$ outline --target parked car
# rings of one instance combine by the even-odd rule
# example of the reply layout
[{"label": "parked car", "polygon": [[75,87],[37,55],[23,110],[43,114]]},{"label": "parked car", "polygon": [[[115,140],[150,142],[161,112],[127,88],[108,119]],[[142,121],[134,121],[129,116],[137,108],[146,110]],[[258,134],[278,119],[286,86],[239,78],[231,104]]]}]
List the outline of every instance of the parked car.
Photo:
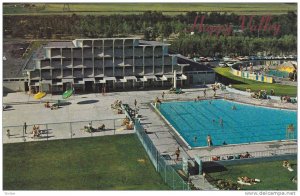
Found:
[{"label": "parked car", "polygon": [[226,56],[222,58],[224,59],[222,60],[226,61],[230,61],[232,59],[230,57]]},{"label": "parked car", "polygon": [[213,57],[214,62],[215,61],[219,61],[221,59],[217,57]]},{"label": "parked car", "polygon": [[219,66],[222,67],[227,67],[228,66],[225,62],[221,61],[220,63],[219,61]]},{"label": "parked car", "polygon": [[231,67],[235,64],[237,63],[235,62],[226,62],[227,66]]},{"label": "parked car", "polygon": [[210,57],[206,57],[207,61],[211,62],[211,61],[215,60],[214,59]]},{"label": "parked car", "polygon": [[258,58],[255,56],[249,56],[249,60],[256,60]]},{"label": "parked car", "polygon": [[204,57],[199,57],[201,63],[202,62],[206,62],[208,60]]}]

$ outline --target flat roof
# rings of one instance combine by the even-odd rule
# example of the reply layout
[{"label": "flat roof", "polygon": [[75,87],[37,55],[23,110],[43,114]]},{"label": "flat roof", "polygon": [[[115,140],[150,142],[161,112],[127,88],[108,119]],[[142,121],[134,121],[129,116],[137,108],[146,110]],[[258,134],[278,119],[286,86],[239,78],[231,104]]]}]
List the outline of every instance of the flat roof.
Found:
[{"label": "flat roof", "polygon": [[145,45],[160,46],[168,46],[172,44],[170,44],[161,42],[153,41],[139,40],[139,42],[141,45]]},{"label": "flat roof", "polygon": [[137,37],[134,37],[130,38],[85,38],[87,39],[83,38],[75,39],[76,40],[84,41],[95,40],[131,40],[129,39],[134,40],[138,40],[142,39]]},{"label": "flat roof", "polygon": [[45,46],[43,47],[46,48],[74,48],[74,45],[72,41],[64,41],[60,42],[54,41],[56,42],[47,42],[49,43]]},{"label": "flat roof", "polygon": [[45,54],[45,52],[42,47],[40,47],[33,53],[32,57],[33,55],[33,59],[44,59],[45,57],[44,52]]},{"label": "flat roof", "polygon": [[185,67],[185,71],[213,71],[213,69],[203,63],[199,63],[192,60],[193,59],[188,59],[188,58],[179,54],[175,55],[179,58],[177,58],[177,63],[180,64],[190,64],[190,66]]}]

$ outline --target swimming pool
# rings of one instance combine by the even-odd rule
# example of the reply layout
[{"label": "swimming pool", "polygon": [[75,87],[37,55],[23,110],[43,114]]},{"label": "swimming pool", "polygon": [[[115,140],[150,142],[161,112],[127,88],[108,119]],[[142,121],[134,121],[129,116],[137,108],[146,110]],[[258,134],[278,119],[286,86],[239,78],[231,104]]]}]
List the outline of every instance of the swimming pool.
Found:
[{"label": "swimming pool", "polygon": [[[190,147],[202,147],[207,146],[207,135],[211,136],[213,145],[216,146],[227,144],[239,144],[280,140],[286,140],[286,129],[289,124],[293,123],[295,128],[294,138],[297,138],[297,112],[295,111],[275,109],[250,105],[224,100],[201,100],[203,101],[175,102],[165,102],[159,105],[159,109],[164,118],[171,124]],[[236,109],[234,111],[233,107],[234,105]]]},{"label": "swimming pool", "polygon": [[284,71],[274,70],[270,70],[267,72],[267,76],[268,75],[284,78],[288,78],[289,77],[289,73]]}]

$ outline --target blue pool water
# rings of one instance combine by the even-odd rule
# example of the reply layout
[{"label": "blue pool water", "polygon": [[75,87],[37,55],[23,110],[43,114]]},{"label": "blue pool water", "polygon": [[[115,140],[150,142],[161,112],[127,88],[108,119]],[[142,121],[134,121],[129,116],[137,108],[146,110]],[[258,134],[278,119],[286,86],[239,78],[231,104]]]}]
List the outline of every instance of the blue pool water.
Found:
[{"label": "blue pool water", "polygon": [[[286,140],[286,129],[289,124],[293,123],[295,128],[294,138],[297,138],[297,115],[296,111],[281,110],[244,104],[223,100],[203,100],[205,101],[175,102],[165,102],[160,105],[160,112],[172,125],[177,131],[191,147],[200,147],[207,146],[206,137],[210,134],[214,146],[223,145],[224,140],[226,144],[236,144],[268,141],[281,140]],[[220,121],[220,117],[223,122],[223,127]],[[235,106],[236,110],[231,109]]]},{"label": "blue pool water", "polygon": [[289,77],[289,73],[284,71],[274,70],[270,70],[267,72],[267,76],[268,75],[284,78],[288,78]]}]

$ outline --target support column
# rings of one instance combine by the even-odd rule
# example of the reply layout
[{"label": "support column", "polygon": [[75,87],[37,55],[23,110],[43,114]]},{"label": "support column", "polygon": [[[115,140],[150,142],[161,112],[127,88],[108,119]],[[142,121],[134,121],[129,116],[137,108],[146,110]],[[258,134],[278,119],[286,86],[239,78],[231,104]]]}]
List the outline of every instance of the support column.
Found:
[{"label": "support column", "polygon": [[176,70],[174,70],[174,86],[173,86],[176,90],[176,85],[177,87],[176,82],[177,82],[176,79]]},{"label": "support column", "polygon": [[152,48],[153,52],[152,50],[152,56],[153,70],[153,75],[155,75],[155,62],[154,64],[155,58],[154,54],[155,46],[153,46],[153,50]]}]

